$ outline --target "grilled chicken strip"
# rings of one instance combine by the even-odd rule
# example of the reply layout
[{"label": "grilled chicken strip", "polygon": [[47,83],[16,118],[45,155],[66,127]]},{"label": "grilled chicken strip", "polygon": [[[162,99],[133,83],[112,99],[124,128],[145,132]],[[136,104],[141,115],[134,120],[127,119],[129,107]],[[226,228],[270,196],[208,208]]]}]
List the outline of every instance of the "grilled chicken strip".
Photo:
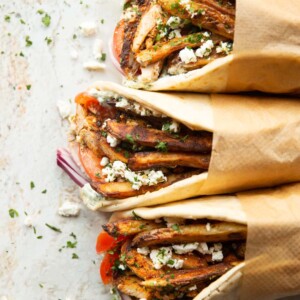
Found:
[{"label": "grilled chicken strip", "polygon": [[107,120],[107,129],[109,133],[120,140],[125,141],[132,140],[140,145],[150,147],[157,148],[159,143],[162,142],[166,145],[167,149],[165,150],[173,151],[194,152],[205,153],[209,153],[212,148],[212,134],[207,132],[202,132],[197,135],[186,136],[178,135],[178,138],[173,135],[163,131],[151,128],[144,127],[137,125],[131,125],[123,123],[119,123],[114,120]]},{"label": "grilled chicken strip", "polygon": [[205,224],[197,224],[177,226],[175,229],[171,228],[162,228],[140,233],[135,236],[132,242],[132,246],[141,247],[157,245],[164,245],[172,243],[178,243],[176,244],[195,242],[222,242],[230,240],[242,240],[246,238],[247,232],[247,227],[241,224],[224,222],[217,223],[211,224],[211,228],[208,232]]}]

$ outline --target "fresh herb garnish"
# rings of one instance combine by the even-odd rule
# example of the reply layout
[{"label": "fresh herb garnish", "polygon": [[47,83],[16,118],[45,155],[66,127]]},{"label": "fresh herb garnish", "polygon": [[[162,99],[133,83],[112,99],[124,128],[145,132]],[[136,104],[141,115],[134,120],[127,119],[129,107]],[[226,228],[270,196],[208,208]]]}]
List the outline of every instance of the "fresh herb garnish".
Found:
[{"label": "fresh herb garnish", "polygon": [[101,61],[105,61],[106,59],[106,53],[102,53],[100,59]]},{"label": "fresh herb garnish", "polygon": [[76,236],[73,232],[69,235],[72,237],[76,240],[78,238]]},{"label": "fresh herb garnish", "polygon": [[26,47],[30,47],[33,43],[30,39],[30,37],[28,36],[25,37]]},{"label": "fresh herb garnish", "polygon": [[37,13],[41,15],[44,14],[44,10],[40,9],[36,11],[38,12]]},{"label": "fresh herb garnish", "polygon": [[31,85],[26,85],[26,89],[29,90],[31,89]]},{"label": "fresh herb garnish", "polygon": [[178,224],[173,224],[171,227],[172,229],[179,232],[180,230],[180,228]]},{"label": "fresh herb garnish", "polygon": [[9,209],[9,211],[8,211],[11,218],[14,218],[19,216],[19,213],[14,209]]},{"label": "fresh herb garnish", "polygon": [[102,130],[101,134],[103,137],[107,137],[107,132],[103,131]]},{"label": "fresh herb garnish", "polygon": [[52,43],[52,39],[48,37],[45,37],[45,40],[47,44],[48,45]]},{"label": "fresh herb garnish", "polygon": [[[34,189],[35,188],[35,184],[32,180],[30,183],[30,189]],[[27,89],[28,89],[28,88],[27,87]]]},{"label": "fresh herb garnish", "polygon": [[185,142],[186,140],[189,136],[190,135],[186,135],[180,139],[180,141]]},{"label": "fresh herb garnish", "polygon": [[76,248],[77,242],[78,241],[73,242],[69,241],[67,241],[66,246],[66,248]]},{"label": "fresh herb garnish", "polygon": [[6,15],[4,18],[4,19],[6,22],[10,22],[10,18],[11,19],[9,15]]},{"label": "fresh herb garnish", "polygon": [[62,232],[61,229],[58,228],[53,226],[46,223],[45,224],[46,226],[52,230],[60,233]]},{"label": "fresh herb garnish", "polygon": [[141,230],[145,228],[147,226],[145,224],[141,224],[139,227],[140,230],[141,228]]},{"label": "fresh herb garnish", "polygon": [[42,239],[44,237],[42,236],[37,236],[37,239]]},{"label": "fresh herb garnish", "polygon": [[134,210],[133,209],[132,214],[135,220],[142,220],[142,218],[136,214]]},{"label": "fresh herb garnish", "polygon": [[168,150],[167,144],[166,142],[162,142],[158,141],[156,146],[155,147],[158,151],[165,152],[169,151]]},{"label": "fresh herb garnish", "polygon": [[49,14],[48,16],[47,12],[42,18],[42,22],[46,27],[50,27],[49,26],[51,22],[51,18]]},{"label": "fresh herb garnish", "polygon": [[26,24],[24,20],[22,19],[20,19],[20,23],[24,25],[25,24]]},{"label": "fresh herb garnish", "polygon": [[76,253],[72,253],[72,259],[79,259],[79,257]]},{"label": "fresh herb garnish", "polygon": [[126,133],[126,137],[127,141],[128,141],[132,144],[136,143],[135,142],[132,136],[133,135],[127,134]]},{"label": "fresh herb garnish", "polygon": [[47,189],[45,189],[40,193],[45,194],[47,193]]}]

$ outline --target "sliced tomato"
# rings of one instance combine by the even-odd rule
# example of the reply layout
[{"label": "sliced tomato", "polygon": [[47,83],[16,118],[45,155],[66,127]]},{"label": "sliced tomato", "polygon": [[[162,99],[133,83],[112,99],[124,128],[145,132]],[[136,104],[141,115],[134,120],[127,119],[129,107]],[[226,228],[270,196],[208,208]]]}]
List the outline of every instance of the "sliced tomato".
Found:
[{"label": "sliced tomato", "polygon": [[116,253],[112,254],[106,253],[101,263],[100,268],[100,274],[102,281],[105,284],[110,284],[113,278],[112,275],[112,267],[114,266],[115,262],[115,261],[119,259],[119,253]]},{"label": "sliced tomato", "polygon": [[88,147],[80,146],[79,149],[79,158],[82,165],[86,173],[91,179],[94,182],[101,182],[105,181],[101,177],[102,168],[100,164],[102,157],[97,157]]},{"label": "sliced tomato", "polygon": [[123,19],[119,21],[115,29],[113,36],[113,54],[117,61],[120,63],[121,59],[121,54],[123,45],[125,30],[125,23]]},{"label": "sliced tomato", "polygon": [[107,232],[103,231],[97,236],[96,251],[98,253],[100,253],[114,249],[117,245],[118,241],[114,237],[110,236]]},{"label": "sliced tomato", "polygon": [[99,105],[97,98],[93,97],[88,94],[84,92],[79,94],[75,97],[75,102],[84,106],[87,108],[92,104],[95,105]]}]

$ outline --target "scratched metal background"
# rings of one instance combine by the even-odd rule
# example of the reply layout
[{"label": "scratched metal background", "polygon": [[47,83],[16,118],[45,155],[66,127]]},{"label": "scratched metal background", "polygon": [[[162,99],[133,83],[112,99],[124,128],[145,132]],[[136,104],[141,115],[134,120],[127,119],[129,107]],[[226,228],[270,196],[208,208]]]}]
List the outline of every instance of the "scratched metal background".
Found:
[{"label": "scratched metal background", "polygon": [[[87,211],[83,206],[79,218],[62,218],[57,213],[58,208],[65,199],[79,201],[77,188],[71,181],[56,165],[56,148],[66,145],[67,133],[67,123],[60,118],[56,105],[57,100],[66,100],[71,99],[89,84],[97,79],[119,81],[120,77],[108,57],[105,71],[92,73],[83,69],[81,65],[92,57],[92,47],[96,37],[81,37],[77,27],[82,23],[89,20],[96,21],[99,29],[96,36],[105,42],[105,52],[108,53],[108,41],[112,34],[115,23],[119,17],[121,8],[121,1],[117,0],[14,0],[0,0],[0,171],[0,300],[11,300],[73,300],[110,299],[106,289],[101,285],[98,273],[99,258],[94,251],[95,241],[101,225],[107,219],[106,215]],[[78,244],[76,249],[64,249],[61,253],[57,250],[72,238],[68,235],[72,232],[77,235]],[[42,16],[36,12],[41,8],[51,16],[51,24],[47,29],[41,22]],[[37,234],[30,228],[24,225],[25,211],[32,217]],[[12,207],[20,213],[18,218],[10,219],[8,211]],[[62,233],[54,232],[46,227],[45,222],[61,228]],[[80,55],[76,61],[71,59],[70,52],[74,47]],[[33,43],[32,47],[25,47],[25,38],[28,34]],[[50,37],[53,41],[49,46],[45,41],[45,37]],[[30,181],[34,181],[35,188],[30,190]],[[5,15],[10,15],[10,22],[4,21]],[[72,253],[76,253],[80,259],[72,259]],[[27,90],[25,85],[31,85],[31,89]],[[40,192],[47,188],[46,195]],[[42,235],[43,239],[37,239],[37,235]],[[77,39],[72,38],[73,34],[77,34]],[[27,23],[21,25],[21,19]],[[99,21],[104,18],[104,25]],[[25,57],[20,56],[21,51]]]}]

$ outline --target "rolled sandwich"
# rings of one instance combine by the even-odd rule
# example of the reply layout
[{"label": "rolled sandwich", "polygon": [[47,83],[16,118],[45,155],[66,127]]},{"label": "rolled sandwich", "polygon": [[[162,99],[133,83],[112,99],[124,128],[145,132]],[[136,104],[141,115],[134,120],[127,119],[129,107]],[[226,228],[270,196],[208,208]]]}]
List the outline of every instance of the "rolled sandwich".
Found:
[{"label": "rolled sandwich", "polygon": [[300,148],[299,142],[294,133],[300,130],[299,118],[300,106],[297,101],[287,100],[259,99],[242,96],[217,96],[190,94],[164,94],[135,90],[107,82],[98,82],[76,97],[77,111],[72,121],[72,148],[76,150],[75,156],[79,156],[79,162],[87,175],[88,181],[81,190],[81,196],[90,209],[100,209],[106,211],[122,210],[140,206],[149,206],[194,197],[198,195],[225,193],[300,180],[300,152],[294,150]]},{"label": "rolled sandwich", "polygon": [[[184,201],[153,208],[142,208],[132,211],[127,211],[113,214],[111,220],[103,226],[104,231],[98,236],[96,249],[98,253],[105,253],[100,269],[103,284],[112,284],[114,293],[129,296],[133,299],[210,299],[215,293],[224,295],[224,299],[238,299],[235,294],[244,264],[247,233],[246,217],[239,203],[233,198],[220,198]],[[226,298],[228,292],[230,288],[230,295]]]},{"label": "rolled sandwich", "polygon": [[299,92],[299,74],[300,66],[299,55],[300,51],[295,43],[300,33],[291,20],[298,20],[299,5],[292,1],[287,1],[280,3],[268,0],[263,2],[256,0],[226,0],[222,1],[212,0],[128,0],[124,5],[122,17],[115,29],[112,46],[113,58],[126,77],[126,85],[132,87],[153,90],[167,90],[209,92],[227,92],[257,90],[274,93],[290,93]]}]

